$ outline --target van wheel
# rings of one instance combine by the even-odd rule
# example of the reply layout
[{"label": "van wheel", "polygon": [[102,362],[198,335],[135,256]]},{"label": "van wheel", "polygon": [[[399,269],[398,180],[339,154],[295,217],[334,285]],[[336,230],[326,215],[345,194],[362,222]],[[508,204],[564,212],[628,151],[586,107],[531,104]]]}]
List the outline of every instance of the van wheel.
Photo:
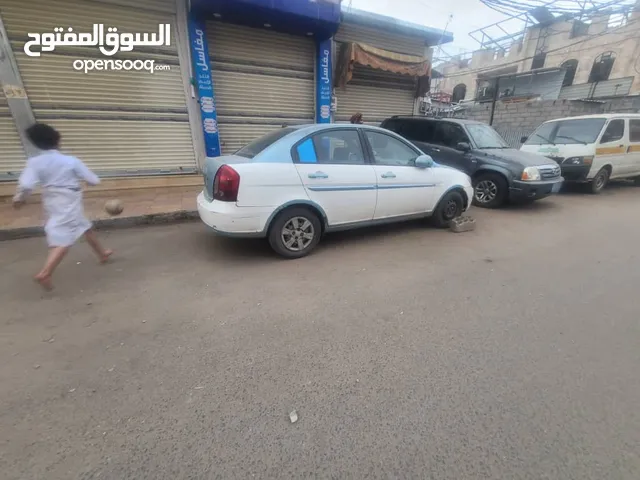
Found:
[{"label": "van wheel", "polygon": [[268,238],[271,248],[279,255],[285,258],[290,259],[300,258],[310,254],[319,242],[322,232],[321,223],[319,219],[314,213],[307,209],[302,207],[292,207],[280,213],[275,219],[271,225]]},{"label": "van wheel", "polygon": [[474,194],[473,203],[477,206],[487,208],[498,208],[503,204],[507,196],[508,185],[504,177],[498,174],[486,173],[478,176],[473,180]]},{"label": "van wheel", "polygon": [[452,191],[444,196],[439,203],[432,217],[433,224],[438,228],[447,228],[452,220],[462,215],[464,207],[464,200],[461,194],[456,191]]},{"label": "van wheel", "polygon": [[591,182],[589,187],[592,194],[599,194],[605,187],[608,183],[610,174],[607,168],[603,167],[596,175]]}]

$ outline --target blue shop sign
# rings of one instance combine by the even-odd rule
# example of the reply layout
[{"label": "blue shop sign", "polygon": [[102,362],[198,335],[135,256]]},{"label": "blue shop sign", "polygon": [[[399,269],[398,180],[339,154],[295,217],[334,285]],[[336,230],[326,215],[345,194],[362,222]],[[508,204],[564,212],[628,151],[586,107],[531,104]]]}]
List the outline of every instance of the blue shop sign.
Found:
[{"label": "blue shop sign", "polygon": [[216,157],[221,155],[220,141],[218,127],[214,88],[210,65],[210,60],[206,35],[205,17],[191,12],[189,16],[189,34],[191,45],[192,60],[198,99],[200,106],[206,154],[209,157]]},{"label": "blue shop sign", "polygon": [[332,42],[330,38],[317,43],[317,58],[318,64],[316,70],[316,90],[317,94],[316,107],[316,123],[331,123],[332,71]]}]

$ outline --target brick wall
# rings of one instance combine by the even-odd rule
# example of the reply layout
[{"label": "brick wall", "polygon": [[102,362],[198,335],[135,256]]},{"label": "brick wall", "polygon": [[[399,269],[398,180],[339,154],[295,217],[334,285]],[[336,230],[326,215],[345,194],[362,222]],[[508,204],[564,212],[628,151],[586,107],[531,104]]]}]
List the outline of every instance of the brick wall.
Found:
[{"label": "brick wall", "polygon": [[[517,103],[507,103],[497,102],[493,125],[507,140],[513,147],[520,147],[519,141],[520,137],[529,135],[542,123],[546,121],[565,117],[604,113],[640,113],[640,95],[606,100],[601,103],[567,100],[536,101]],[[490,118],[491,104],[483,104],[468,108],[462,114],[463,118],[480,121],[488,123]]]}]

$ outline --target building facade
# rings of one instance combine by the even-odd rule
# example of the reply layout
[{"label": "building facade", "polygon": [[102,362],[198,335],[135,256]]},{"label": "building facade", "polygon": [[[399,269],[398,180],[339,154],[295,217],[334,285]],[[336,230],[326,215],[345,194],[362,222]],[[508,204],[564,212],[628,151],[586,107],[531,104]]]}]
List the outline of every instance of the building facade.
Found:
[{"label": "building facade", "polygon": [[560,18],[548,23],[535,25],[527,29],[523,37],[504,49],[481,49],[466,57],[455,57],[437,67],[444,77],[436,82],[434,88],[453,95],[454,101],[483,99],[496,77],[536,71],[542,69],[562,68],[565,72],[562,79],[562,87],[557,98],[570,99],[621,96],[640,93],[640,38],[637,33],[640,28],[640,1],[626,12],[614,13],[603,11],[581,20]]},{"label": "building facade", "polygon": [[[63,150],[81,158],[103,178],[130,178],[132,186],[152,177],[182,177],[198,173],[206,157],[228,154],[267,132],[285,125],[346,121],[356,112],[362,112],[366,122],[375,123],[393,114],[411,114],[415,108],[415,100],[430,73],[430,46],[452,40],[451,34],[359,11],[342,11],[340,0],[301,0],[293,2],[266,0],[60,0],[0,0],[0,161],[0,182],[15,182],[28,156],[37,153],[24,137],[24,130],[35,121],[47,122],[59,129],[63,137]],[[334,87],[337,64],[349,70],[338,89]],[[347,61],[338,61],[345,45],[361,54]]]}]

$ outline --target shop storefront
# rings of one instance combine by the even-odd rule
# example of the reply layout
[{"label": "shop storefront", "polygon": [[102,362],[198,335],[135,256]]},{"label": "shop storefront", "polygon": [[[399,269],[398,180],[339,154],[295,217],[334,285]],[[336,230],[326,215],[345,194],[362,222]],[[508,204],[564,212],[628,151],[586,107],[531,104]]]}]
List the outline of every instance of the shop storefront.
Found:
[{"label": "shop storefront", "polygon": [[208,155],[229,154],[260,135],[283,126],[318,122],[330,122],[331,82],[331,38],[338,26],[340,15],[340,1],[330,0],[287,2],[273,2],[266,0],[242,0],[231,2],[219,0],[193,0],[190,16],[190,31],[194,70],[202,111],[204,136]]},{"label": "shop storefront", "polygon": [[3,174],[8,176],[13,172],[18,172],[23,168],[25,160],[25,153],[13,119],[8,104],[4,91],[0,88],[0,181]]},{"label": "shop storefront", "polygon": [[[103,177],[133,177],[197,173],[204,157],[231,153],[262,134],[285,125],[347,121],[355,112],[362,112],[366,123],[378,123],[390,115],[413,113],[417,93],[431,71],[424,47],[438,42],[442,32],[403,24],[387,17],[358,13],[341,14],[340,0],[300,0],[293,2],[266,0],[65,0],[2,0],[0,7],[0,44],[9,55],[14,77],[0,76],[0,83],[18,96],[9,102],[0,91],[0,181],[16,179],[28,155],[34,153],[19,134],[35,120],[53,124],[63,134],[63,150],[80,157]],[[336,61],[344,46],[355,52],[345,74],[336,76]],[[124,62],[141,68],[97,68],[98,61]],[[333,89],[335,79],[341,88]]]},{"label": "shop storefront", "polygon": [[[115,177],[196,172],[198,168],[187,106],[190,87],[188,73],[183,77],[183,67],[189,68],[188,48],[180,55],[175,0],[138,0],[134,2],[122,0],[1,0],[0,14],[32,115],[35,120],[49,123],[59,129],[63,137],[63,149],[80,157],[103,177]],[[25,163],[21,144],[16,142],[15,125],[12,130],[6,104],[0,98],[0,130],[3,153],[0,157],[0,176],[4,179],[13,179]],[[99,62],[119,62],[123,68],[111,68]],[[18,118],[14,121],[21,127],[25,120]]]},{"label": "shop storefront", "polygon": [[334,121],[341,122],[348,121],[352,115],[358,112],[362,113],[365,123],[376,124],[393,115],[410,115],[416,112],[416,98],[424,95],[428,90],[431,67],[427,52],[430,45],[436,44],[441,40],[450,42],[449,33],[444,36],[442,31],[398,21],[391,18],[350,9],[343,14],[342,22],[335,36],[336,60],[336,70],[335,93],[337,100],[337,110]]}]

